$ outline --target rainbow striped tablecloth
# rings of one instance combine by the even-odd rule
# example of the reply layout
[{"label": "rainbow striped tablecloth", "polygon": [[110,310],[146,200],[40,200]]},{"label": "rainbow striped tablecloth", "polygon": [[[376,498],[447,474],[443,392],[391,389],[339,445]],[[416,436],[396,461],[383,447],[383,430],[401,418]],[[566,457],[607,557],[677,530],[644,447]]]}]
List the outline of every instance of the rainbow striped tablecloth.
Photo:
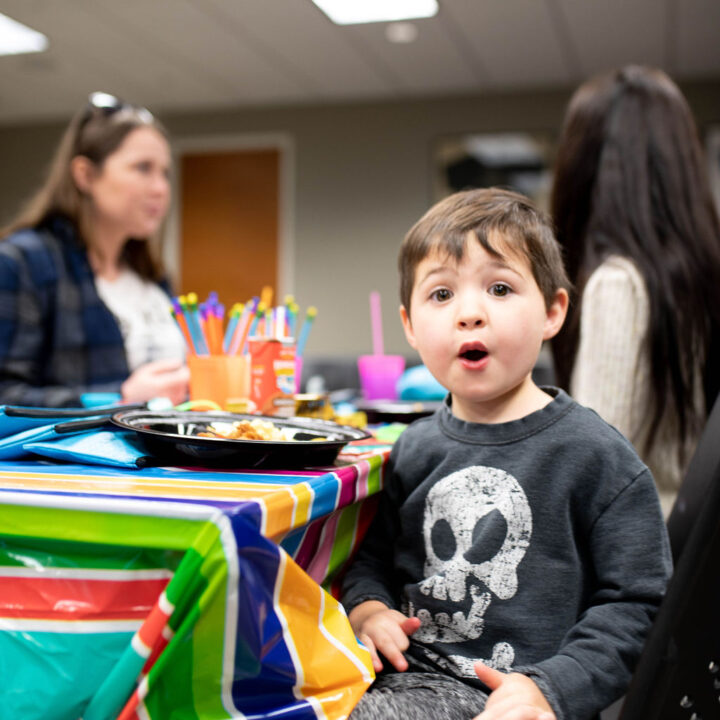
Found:
[{"label": "rainbow striped tablecloth", "polygon": [[27,462],[0,462],[0,694],[0,719],[84,720],[194,718],[345,718],[374,677],[368,652],[356,642],[343,611],[333,595],[339,572],[362,536],[372,515],[373,494],[380,489],[389,446],[349,445],[336,466],[327,469],[286,472],[217,471],[168,468],[128,471],[76,465]]}]

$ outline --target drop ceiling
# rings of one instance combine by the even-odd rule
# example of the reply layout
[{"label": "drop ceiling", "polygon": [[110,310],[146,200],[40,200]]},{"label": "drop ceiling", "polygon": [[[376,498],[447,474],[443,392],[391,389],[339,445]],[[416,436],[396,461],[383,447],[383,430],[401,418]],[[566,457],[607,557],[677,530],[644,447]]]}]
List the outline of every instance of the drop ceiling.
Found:
[{"label": "drop ceiling", "polygon": [[393,44],[386,39],[386,23],[336,27],[310,0],[0,0],[0,11],[48,35],[51,47],[47,53],[0,57],[0,122],[7,125],[64,118],[74,111],[91,90],[105,90],[164,113],[237,107],[389,100],[574,86],[590,74],[631,61],[661,66],[679,81],[720,79],[720,0],[439,0],[440,10],[434,18],[413,21],[419,31],[415,43]]}]

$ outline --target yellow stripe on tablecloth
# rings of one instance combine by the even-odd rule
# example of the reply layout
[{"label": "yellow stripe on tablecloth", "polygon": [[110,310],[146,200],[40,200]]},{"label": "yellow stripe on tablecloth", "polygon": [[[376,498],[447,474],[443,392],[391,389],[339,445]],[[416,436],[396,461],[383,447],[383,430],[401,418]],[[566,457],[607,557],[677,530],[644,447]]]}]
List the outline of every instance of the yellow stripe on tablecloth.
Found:
[{"label": "yellow stripe on tablecloth", "polygon": [[291,530],[306,524],[309,520],[311,513],[314,494],[308,482],[284,487],[292,497],[289,503],[287,497],[275,492],[263,496],[265,511],[263,535],[278,542],[284,534]]},{"label": "yellow stripe on tablecloth", "polygon": [[[284,562],[279,574],[280,587],[275,591],[275,607],[283,626],[283,634],[294,661],[300,666],[296,668],[299,683],[294,690],[302,697],[309,698],[321,717],[343,717],[348,715],[374,677],[369,653],[358,645],[348,621],[338,602],[312,581],[302,569],[285,554]],[[302,604],[296,601],[302,597]]]},{"label": "yellow stripe on tablecloth", "polygon": [[21,489],[34,491],[105,494],[171,499],[199,499],[221,501],[256,501],[262,506],[264,522],[263,534],[271,538],[286,532],[307,522],[312,511],[313,492],[308,482],[300,482],[295,485],[233,481],[191,480],[179,478],[164,479],[133,474],[133,478],[106,476],[80,476],[10,471],[0,471],[0,486],[4,489]]}]

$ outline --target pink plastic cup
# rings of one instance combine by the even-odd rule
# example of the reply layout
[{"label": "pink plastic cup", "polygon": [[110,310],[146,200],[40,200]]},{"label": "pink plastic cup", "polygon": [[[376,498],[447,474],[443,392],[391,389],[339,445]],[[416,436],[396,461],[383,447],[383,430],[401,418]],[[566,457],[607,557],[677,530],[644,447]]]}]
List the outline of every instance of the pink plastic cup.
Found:
[{"label": "pink plastic cup", "polygon": [[392,400],[397,399],[397,383],[405,369],[405,358],[400,355],[363,355],[358,358],[358,367],[361,389],[366,400],[377,400],[381,399]]}]

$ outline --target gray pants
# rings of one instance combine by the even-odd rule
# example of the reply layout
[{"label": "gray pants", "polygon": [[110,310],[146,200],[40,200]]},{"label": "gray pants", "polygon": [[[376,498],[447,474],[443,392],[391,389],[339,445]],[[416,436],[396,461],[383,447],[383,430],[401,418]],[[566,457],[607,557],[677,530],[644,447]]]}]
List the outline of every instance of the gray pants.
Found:
[{"label": "gray pants", "polygon": [[408,671],[401,673],[380,674],[353,710],[349,720],[470,720],[483,710],[487,696],[483,691],[472,687],[451,676],[436,672],[420,672]]}]

